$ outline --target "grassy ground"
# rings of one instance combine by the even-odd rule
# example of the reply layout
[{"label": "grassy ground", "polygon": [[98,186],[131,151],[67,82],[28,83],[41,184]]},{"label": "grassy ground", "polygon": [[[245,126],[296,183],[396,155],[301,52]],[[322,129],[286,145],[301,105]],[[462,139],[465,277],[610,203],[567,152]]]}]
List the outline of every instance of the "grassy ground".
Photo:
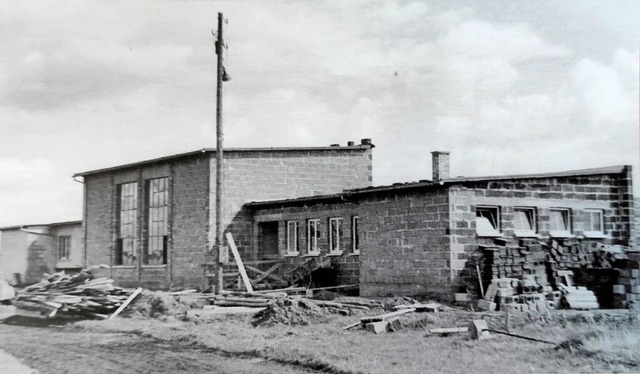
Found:
[{"label": "grassy ground", "polygon": [[590,314],[555,314],[546,316],[522,315],[511,317],[511,332],[560,343],[569,339],[571,343],[559,348],[554,345],[529,341],[495,334],[488,340],[472,340],[466,333],[444,337],[428,334],[428,328],[462,326],[475,319],[485,318],[493,329],[504,330],[504,316],[498,313],[483,314],[460,311],[448,311],[435,314],[413,314],[403,318],[406,328],[397,332],[376,335],[360,329],[345,331],[341,327],[358,320],[359,316],[335,317],[306,326],[250,327],[250,317],[220,318],[203,323],[169,321],[161,330],[153,321],[122,320],[114,322],[81,322],[77,327],[94,331],[134,331],[164,340],[187,338],[209,348],[232,354],[250,354],[274,361],[318,369],[325,368],[335,372],[394,373],[421,373],[425,372],[458,373],[467,371],[489,373],[498,370],[502,372],[636,372],[640,370],[639,332],[636,324],[629,322],[625,313],[593,319]]},{"label": "grassy ground", "polygon": [[[144,372],[150,360],[158,360],[167,355],[180,365],[168,362],[147,372],[207,372],[254,372],[270,373],[291,372],[377,373],[459,373],[463,372],[494,373],[577,373],[640,372],[640,332],[637,321],[630,321],[628,311],[588,313],[555,312],[543,315],[513,314],[510,319],[510,332],[563,344],[546,344],[495,334],[488,340],[473,340],[466,333],[442,337],[429,334],[429,328],[463,326],[476,319],[485,319],[493,329],[504,330],[505,318],[501,313],[479,313],[457,310],[449,310],[438,313],[413,313],[403,317],[404,328],[396,332],[376,335],[360,329],[344,331],[342,327],[359,320],[360,316],[376,314],[381,311],[371,311],[351,316],[329,316],[312,320],[309,326],[291,326],[251,327],[251,316],[221,316],[183,321],[175,317],[147,318],[121,318],[105,321],[84,321],[47,331],[35,330],[25,327],[0,325],[0,348],[37,366],[48,367],[29,347],[37,343],[40,353],[56,347],[70,339],[78,352],[83,351],[82,343],[108,341],[96,349],[107,349],[108,365],[117,365],[120,346],[125,352],[124,357],[140,363],[133,371],[127,366],[110,366],[110,372]],[[81,364],[64,372],[89,372]],[[157,355],[148,360],[150,346]],[[29,335],[32,340],[17,344]],[[30,334],[18,336],[23,329]],[[128,344],[140,340],[136,345]]]}]

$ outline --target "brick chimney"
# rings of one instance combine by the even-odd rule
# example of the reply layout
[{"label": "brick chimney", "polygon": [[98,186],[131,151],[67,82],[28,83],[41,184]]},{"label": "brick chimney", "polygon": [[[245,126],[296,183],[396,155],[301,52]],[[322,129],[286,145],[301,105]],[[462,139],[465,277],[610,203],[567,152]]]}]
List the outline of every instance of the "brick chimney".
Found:
[{"label": "brick chimney", "polygon": [[450,163],[449,158],[450,152],[446,151],[432,151],[432,181],[436,182],[443,179],[448,179],[449,177]]}]

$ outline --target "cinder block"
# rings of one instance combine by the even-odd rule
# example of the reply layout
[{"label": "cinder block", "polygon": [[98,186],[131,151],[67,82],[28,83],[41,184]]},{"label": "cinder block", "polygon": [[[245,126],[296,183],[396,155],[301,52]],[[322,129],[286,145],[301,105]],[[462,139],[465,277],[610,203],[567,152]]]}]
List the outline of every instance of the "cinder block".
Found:
[{"label": "cinder block", "polygon": [[402,329],[403,326],[399,318],[397,317],[393,318],[388,320],[387,330],[390,332],[394,332],[399,330]]},{"label": "cinder block", "polygon": [[495,311],[497,306],[495,302],[487,301],[488,300],[479,299],[477,305],[479,309],[484,310],[491,311]]},{"label": "cinder block", "polygon": [[380,321],[378,322],[371,322],[366,324],[365,326],[365,330],[372,332],[376,334],[387,332],[387,326],[389,325],[389,321]]},{"label": "cinder block", "polygon": [[517,293],[515,288],[498,288],[497,291],[497,295],[500,297],[511,296],[516,294]]},{"label": "cinder block", "polygon": [[613,293],[616,294],[624,294],[626,293],[626,289],[625,285],[617,284],[615,285],[613,285]]},{"label": "cinder block", "polygon": [[496,285],[492,283],[493,284],[490,284],[484,296],[484,299],[488,301],[493,301],[497,294],[497,291],[498,289]]}]

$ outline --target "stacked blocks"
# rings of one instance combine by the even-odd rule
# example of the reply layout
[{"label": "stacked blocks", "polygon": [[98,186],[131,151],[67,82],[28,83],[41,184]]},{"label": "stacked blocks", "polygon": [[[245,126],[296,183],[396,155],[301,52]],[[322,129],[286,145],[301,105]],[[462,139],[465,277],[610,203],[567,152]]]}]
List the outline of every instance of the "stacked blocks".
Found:
[{"label": "stacked blocks", "polygon": [[617,283],[613,287],[614,307],[619,308],[640,309],[640,252],[628,252],[628,259],[620,262],[620,269],[618,269],[618,274]]}]

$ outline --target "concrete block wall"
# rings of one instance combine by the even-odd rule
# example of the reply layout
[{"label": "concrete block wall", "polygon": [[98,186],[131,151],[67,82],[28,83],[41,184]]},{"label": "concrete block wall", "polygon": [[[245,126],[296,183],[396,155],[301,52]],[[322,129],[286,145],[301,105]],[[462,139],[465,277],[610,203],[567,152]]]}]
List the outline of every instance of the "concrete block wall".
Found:
[{"label": "concrete block wall", "polygon": [[359,199],[359,209],[362,238],[360,261],[360,293],[364,296],[381,296],[393,294],[403,294],[407,295],[431,293],[440,294],[446,297],[450,294],[450,250],[448,233],[449,225],[449,196],[445,189],[435,188],[411,193],[381,194],[371,194]]},{"label": "concrete block wall", "polygon": [[110,265],[111,262],[114,231],[113,222],[114,216],[113,211],[114,207],[115,191],[111,174],[107,174],[91,175],[84,178],[85,190],[85,196],[84,209],[85,211],[84,230],[86,234],[84,242],[85,258],[85,262],[84,267],[103,264]]},{"label": "concrete block wall", "polygon": [[171,209],[170,238],[170,245],[171,251],[170,262],[172,278],[172,286],[176,288],[189,287],[202,287],[206,282],[203,273],[202,265],[206,259],[205,254],[208,248],[207,240],[209,229],[209,188],[210,184],[209,161],[208,156],[195,159],[191,158],[176,162],[172,166],[172,180],[170,193],[172,197]]},{"label": "concrete block wall", "polygon": [[[307,234],[306,225],[308,219],[320,219],[318,246],[320,252],[318,256],[313,256],[319,263],[329,259],[336,276],[335,280],[325,279],[317,279],[321,283],[335,281],[336,285],[359,284],[359,256],[353,252],[352,217],[358,214],[356,205],[352,203],[311,203],[307,205],[268,208],[255,210],[255,222],[253,242],[255,248],[258,244],[257,225],[261,222],[279,222],[278,237],[278,245],[280,257],[285,260],[285,265],[280,272],[281,276],[310,259],[307,249]],[[343,249],[341,255],[333,255],[329,253],[329,218],[342,218],[342,230],[341,245]],[[287,255],[287,232],[286,225],[288,221],[296,221],[298,225],[298,244],[299,254],[294,256]],[[362,244],[362,233],[360,239]]]},{"label": "concrete block wall", "polygon": [[[537,215],[537,231],[539,239],[549,238],[549,213],[551,208],[569,208],[571,212],[572,234],[584,243],[597,242],[612,244],[629,245],[630,236],[629,232],[632,214],[626,190],[629,189],[626,174],[595,175],[496,181],[468,182],[450,188],[451,213],[450,234],[451,232],[452,278],[462,269],[470,254],[477,250],[477,244],[492,244],[493,238],[487,237],[477,237],[475,229],[476,209],[477,205],[500,206],[502,235],[506,237],[515,237],[513,217],[514,207],[535,207]],[[601,209],[604,213],[604,237],[583,237],[588,217],[583,209]]]},{"label": "concrete block wall", "polygon": [[[337,193],[343,190],[370,186],[372,179],[372,153],[371,146],[360,146],[324,148],[317,150],[277,150],[242,152],[225,152],[224,201],[223,215],[225,231],[231,232],[243,258],[256,259],[257,252],[252,248],[253,226],[250,212],[242,208],[244,204],[253,201],[285,199],[306,196]],[[215,153],[211,155],[210,223],[209,243],[213,244],[215,240],[215,182],[216,169]]]}]

